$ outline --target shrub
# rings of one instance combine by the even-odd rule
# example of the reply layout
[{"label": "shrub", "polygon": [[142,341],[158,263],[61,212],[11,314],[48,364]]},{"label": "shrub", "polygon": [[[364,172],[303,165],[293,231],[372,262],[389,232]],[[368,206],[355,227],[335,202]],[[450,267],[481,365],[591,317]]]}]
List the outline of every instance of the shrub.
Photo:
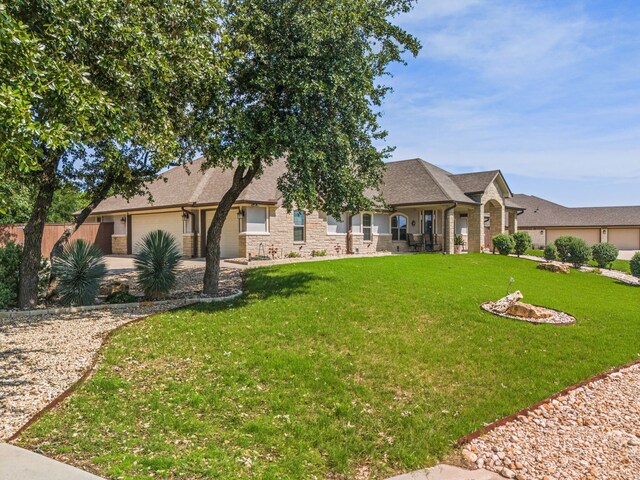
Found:
[{"label": "shrub", "polygon": [[570,255],[570,248],[573,241],[576,237],[570,236],[560,236],[554,242],[557,249],[558,257],[562,262],[568,262]]},{"label": "shrub", "polygon": [[514,239],[510,235],[504,234],[499,234],[494,236],[492,240],[494,246],[498,251],[502,255],[506,255],[510,254],[513,250],[515,245]]},{"label": "shrub", "polygon": [[546,245],[544,249],[544,258],[548,261],[553,261],[557,260],[558,256],[558,251],[555,245],[556,244],[551,243],[547,245]]},{"label": "shrub", "polygon": [[569,258],[570,262],[574,264],[574,266],[579,267],[579,266],[587,263],[591,259],[592,251],[591,249],[584,240],[574,236],[569,247]]},{"label": "shrub", "polygon": [[90,305],[94,303],[99,290],[100,282],[105,275],[107,271],[102,252],[96,247],[83,240],[78,240],[66,246],[62,254],[55,261],[53,268],[53,273],[57,280],[57,288],[60,295],[60,301],[65,305]]},{"label": "shrub", "polygon": [[141,241],[139,251],[134,257],[134,264],[138,274],[137,283],[143,291],[146,298],[153,299],[164,297],[176,283],[176,269],[180,262],[181,254],[177,243],[171,235],[161,230],[156,230],[148,233]]},{"label": "shrub", "polygon": [[322,257],[327,255],[327,250],[325,249],[323,250],[313,250],[312,253],[312,257]]},{"label": "shrub", "polygon": [[630,268],[632,275],[637,276],[635,277],[640,277],[640,252],[636,252],[630,261]]},{"label": "shrub", "polygon": [[514,251],[518,257],[526,252],[532,245],[532,240],[530,235],[526,232],[517,232],[512,235],[514,242]]},{"label": "shrub", "polygon": [[8,308],[15,307],[17,302],[19,278],[19,270],[22,254],[22,246],[11,241],[2,248],[0,248],[0,308]]},{"label": "shrub", "polygon": [[462,235],[458,234],[457,233],[454,237],[454,245],[459,246],[463,246],[464,244],[464,239]]},{"label": "shrub", "polygon": [[599,268],[603,268],[609,266],[616,260],[619,252],[617,248],[613,245],[609,243],[597,243],[592,248],[592,255]]},{"label": "shrub", "polygon": [[106,302],[112,304],[132,303],[137,301],[137,296],[133,295],[127,291],[119,291],[111,294],[106,297]]},{"label": "shrub", "polygon": [[301,258],[302,255],[298,252],[292,251],[285,256],[288,258]]}]

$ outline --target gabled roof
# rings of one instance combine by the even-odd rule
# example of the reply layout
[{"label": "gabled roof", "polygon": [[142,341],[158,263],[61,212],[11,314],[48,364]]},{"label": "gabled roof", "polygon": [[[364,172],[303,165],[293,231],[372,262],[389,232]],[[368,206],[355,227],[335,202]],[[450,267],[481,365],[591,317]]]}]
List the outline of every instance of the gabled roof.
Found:
[{"label": "gabled roof", "polygon": [[547,227],[598,227],[621,226],[640,226],[640,206],[583,207],[574,208],[563,206],[536,196],[520,194],[514,195],[514,201],[526,208],[525,212],[518,217],[518,225],[523,228],[532,227],[542,228]]},{"label": "gabled roof", "polygon": [[[417,158],[386,163],[386,170],[380,191],[388,205],[393,206],[446,203],[478,204],[478,201],[467,194],[483,192],[497,177],[504,183],[504,189],[510,196],[510,192],[499,171],[483,172],[455,175],[421,159]],[[148,186],[153,202],[149,202],[148,197],[143,195],[127,200],[121,197],[112,197],[105,200],[94,210],[95,215],[135,210],[183,207],[198,205],[216,205],[231,185],[234,169],[223,170],[218,168],[201,171],[204,158],[199,158],[186,167],[175,167],[163,173],[159,179]],[[286,159],[279,159],[271,166],[265,168],[261,177],[253,181],[238,198],[239,203],[277,204],[282,197],[278,189],[278,179],[286,172]]]}]

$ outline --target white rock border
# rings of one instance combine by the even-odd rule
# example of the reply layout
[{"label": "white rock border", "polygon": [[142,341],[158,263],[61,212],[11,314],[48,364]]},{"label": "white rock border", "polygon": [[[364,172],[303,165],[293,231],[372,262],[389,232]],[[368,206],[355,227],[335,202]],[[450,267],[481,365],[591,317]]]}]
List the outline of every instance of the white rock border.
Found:
[{"label": "white rock border", "polygon": [[[546,307],[540,307],[557,313],[553,316],[545,319],[537,319],[520,317],[494,311],[491,307],[496,304],[495,302],[489,301],[481,304],[480,308],[487,312],[500,317],[512,319],[538,325],[544,324],[564,326],[576,324],[576,318],[564,312]],[[539,307],[538,305],[533,305]]]},{"label": "white rock border", "polygon": [[199,303],[209,303],[230,301],[239,297],[243,294],[243,290],[237,290],[230,295],[219,297],[195,297],[183,299],[172,299],[153,301],[145,301],[115,304],[103,304],[86,306],[50,308],[29,310],[12,310],[0,311],[0,323],[4,320],[26,317],[36,317],[50,315],[74,313],[99,310],[123,310],[165,305],[173,305],[177,307]]}]

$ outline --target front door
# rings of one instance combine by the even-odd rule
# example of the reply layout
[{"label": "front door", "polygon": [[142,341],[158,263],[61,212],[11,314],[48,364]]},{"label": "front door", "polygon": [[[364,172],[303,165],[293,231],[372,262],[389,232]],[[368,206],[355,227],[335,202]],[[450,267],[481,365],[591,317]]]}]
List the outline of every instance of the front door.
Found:
[{"label": "front door", "polygon": [[426,246],[433,246],[434,242],[434,210],[425,210],[423,213],[423,235],[424,241]]}]

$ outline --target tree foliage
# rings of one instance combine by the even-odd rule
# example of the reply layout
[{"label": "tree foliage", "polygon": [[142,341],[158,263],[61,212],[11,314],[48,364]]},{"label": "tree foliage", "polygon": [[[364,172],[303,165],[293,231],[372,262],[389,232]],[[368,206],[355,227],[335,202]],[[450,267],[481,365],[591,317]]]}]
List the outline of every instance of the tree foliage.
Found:
[{"label": "tree foliage", "polygon": [[217,167],[234,168],[234,182],[218,207],[210,228],[204,291],[215,294],[218,274],[220,229],[228,212],[240,192],[276,158],[286,157],[287,171],[279,181],[285,207],[311,211],[319,209],[336,216],[346,211],[357,212],[370,206],[371,200],[364,193],[377,187],[382,178],[385,159],[392,150],[388,147],[377,149],[387,135],[378,124],[380,105],[389,88],[381,83],[391,62],[403,62],[403,53],[417,54],[419,47],[417,40],[392,22],[398,14],[409,11],[413,2],[406,0],[375,2],[360,0],[334,0],[323,2],[308,0],[260,0],[252,1],[233,0],[223,3],[220,41],[217,47],[228,54],[223,84],[211,89],[193,106],[198,126],[190,131],[206,156],[205,168]]}]

